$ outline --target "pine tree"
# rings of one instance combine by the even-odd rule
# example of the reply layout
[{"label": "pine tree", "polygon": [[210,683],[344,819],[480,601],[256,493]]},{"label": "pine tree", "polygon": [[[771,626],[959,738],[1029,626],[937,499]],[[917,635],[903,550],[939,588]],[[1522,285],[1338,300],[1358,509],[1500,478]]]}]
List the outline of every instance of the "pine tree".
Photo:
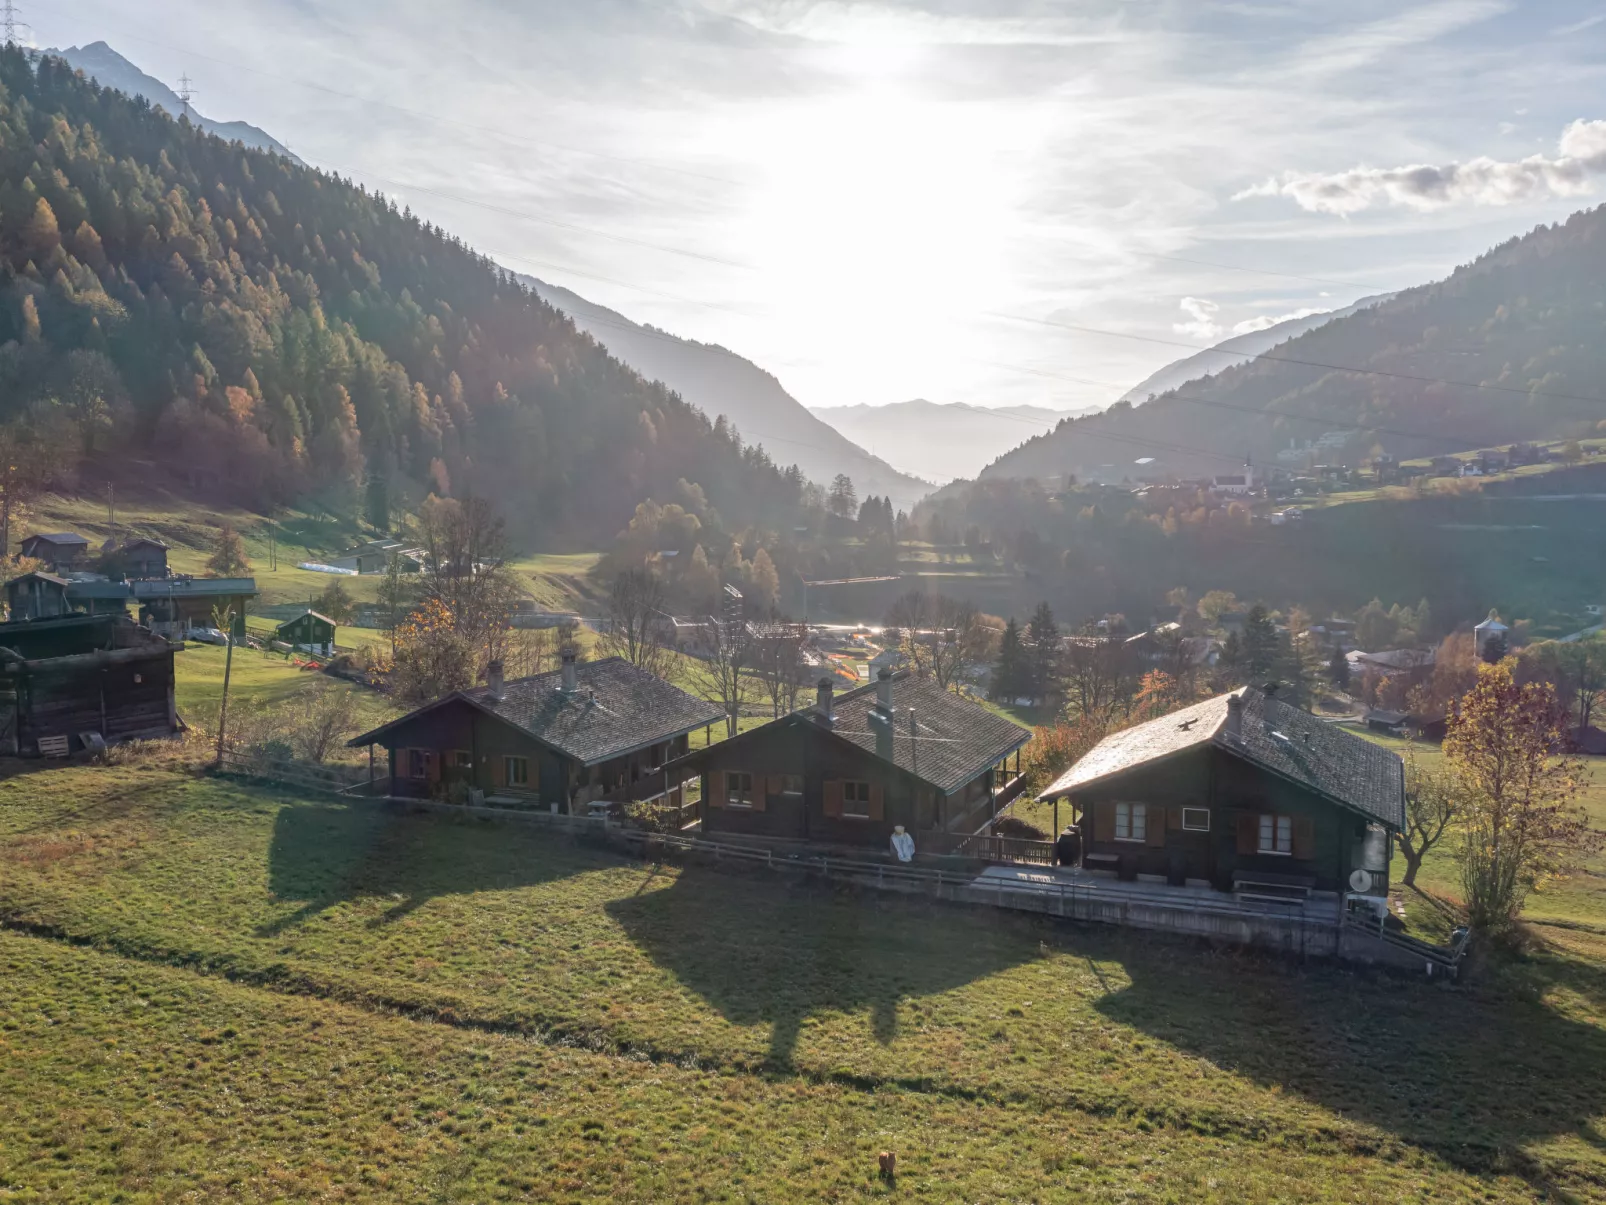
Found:
[{"label": "pine tree", "polygon": [[1264,605],[1258,603],[1249,610],[1245,620],[1243,639],[1244,670],[1250,682],[1255,685],[1261,685],[1271,675],[1278,660],[1278,636],[1275,625]]},{"label": "pine tree", "polygon": [[1329,662],[1329,680],[1336,689],[1347,692],[1350,685],[1350,666],[1346,655],[1343,650],[1335,647]]},{"label": "pine tree", "polygon": [[1045,600],[1039,603],[1028,625],[1025,640],[1028,649],[1030,694],[1040,702],[1057,693],[1060,664],[1059,632],[1051,609]]},{"label": "pine tree", "polygon": [[1000,641],[998,658],[992,672],[989,695],[996,701],[1012,701],[1029,693],[1031,674],[1027,651],[1023,644],[1017,622],[1012,618],[1007,622]]}]

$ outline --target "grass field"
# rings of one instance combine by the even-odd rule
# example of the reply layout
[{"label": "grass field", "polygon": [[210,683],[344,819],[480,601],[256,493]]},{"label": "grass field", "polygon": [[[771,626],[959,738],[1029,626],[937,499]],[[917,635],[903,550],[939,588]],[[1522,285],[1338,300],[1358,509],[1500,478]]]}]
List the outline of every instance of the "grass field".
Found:
[{"label": "grass field", "polygon": [[932,1200],[1344,1201],[1600,1199],[1606,1192],[1606,933],[1572,928],[1522,966],[1457,989],[1319,966],[1305,967],[1125,932],[827,889],[792,880],[643,865],[521,825],[447,819],[311,800],[141,766],[58,766],[0,781],[0,1099],[0,1189],[15,1199],[235,1200],[848,1199],[889,1193],[873,1176],[876,1149],[900,1152],[899,1194]]}]

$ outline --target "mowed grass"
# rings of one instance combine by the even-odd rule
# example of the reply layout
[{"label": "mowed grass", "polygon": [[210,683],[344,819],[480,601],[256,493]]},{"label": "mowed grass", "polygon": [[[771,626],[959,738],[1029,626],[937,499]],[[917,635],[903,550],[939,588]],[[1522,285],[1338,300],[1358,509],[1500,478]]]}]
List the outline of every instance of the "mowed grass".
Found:
[{"label": "mowed grass", "polygon": [[[291,707],[315,689],[331,689],[352,694],[362,722],[377,726],[401,713],[386,695],[313,670],[300,668],[282,654],[236,646],[229,674],[231,704],[236,706],[251,703],[278,708]],[[176,696],[179,712],[190,722],[212,723],[220,707],[228,649],[221,646],[190,643],[174,657]]]},{"label": "mowed grass", "polygon": [[[89,946],[122,977],[180,985],[195,1009],[229,1013],[225,998],[308,997],[304,1004],[269,999],[234,1071],[282,1085],[278,1125],[242,1120],[214,1154],[197,1138],[197,1172],[240,1175],[241,1159],[291,1167],[369,1161],[374,1131],[352,1119],[387,1109],[418,1126],[413,1072],[391,1026],[458,1054],[508,1041],[538,1060],[581,1046],[611,1078],[578,1073],[529,1106],[500,1054],[450,1083],[484,1084],[485,1097],[431,1088],[432,1112],[469,1128],[454,1151],[476,1175],[512,1176],[525,1109],[615,1125],[612,1095],[656,1078],[666,1109],[703,1129],[667,1132],[645,1104],[608,1130],[610,1166],[575,1162],[563,1196],[838,1197],[876,1190],[858,1161],[878,1147],[897,1146],[919,1195],[940,1199],[1337,1200],[1598,1198],[1606,1194],[1606,938],[1580,929],[1524,966],[1521,978],[1462,989],[1214,950],[1123,931],[832,889],[784,877],[643,865],[536,828],[318,801],[139,767],[54,767],[0,781],[0,920],[29,936],[11,961],[67,996],[111,972],[65,969],[60,939]],[[162,1048],[220,1028],[173,1008],[150,1034],[150,1046],[116,1064],[119,1101],[214,1082]],[[61,1097],[64,1069],[31,1054],[11,1092],[43,1118]],[[84,1007],[85,1060],[130,1012],[114,993]],[[436,1128],[395,1138],[397,1177],[434,1157],[419,1143],[452,1145]],[[353,1019],[341,1044],[318,1039],[293,1009]],[[637,1164],[650,1159],[695,1179],[654,1187]],[[678,1159],[701,1144],[708,1164],[761,1177],[739,1181]],[[335,1115],[299,1103],[303,1091],[342,1098]],[[96,1126],[55,1127],[66,1141],[98,1142]],[[106,1155],[82,1162],[112,1182],[118,1163]],[[98,1117],[122,1117],[121,1107],[90,1095]],[[175,1109],[162,1111],[164,1128],[188,1126]],[[272,1194],[237,1180],[243,1199]]]}]

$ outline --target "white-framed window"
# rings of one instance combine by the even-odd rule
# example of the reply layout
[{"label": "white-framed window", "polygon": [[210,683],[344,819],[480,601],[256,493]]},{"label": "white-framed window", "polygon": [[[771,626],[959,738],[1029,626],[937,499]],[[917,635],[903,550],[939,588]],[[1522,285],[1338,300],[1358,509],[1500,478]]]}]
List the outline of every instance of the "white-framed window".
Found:
[{"label": "white-framed window", "polygon": [[525,757],[506,756],[504,760],[504,768],[505,784],[509,786],[526,786],[529,781],[528,761]]},{"label": "white-framed window", "polygon": [[787,796],[801,796],[804,791],[804,781],[802,775],[779,775],[780,794]]},{"label": "white-framed window", "polygon": [[1141,842],[1147,840],[1147,811],[1145,803],[1134,803],[1118,802],[1115,806],[1115,840],[1121,841]]},{"label": "white-framed window", "polygon": [[750,808],[753,804],[753,775],[749,772],[727,771],[725,776],[727,789],[727,807]]},{"label": "white-framed window", "polygon": [[865,781],[844,781],[843,786],[843,806],[842,813],[844,817],[868,819],[870,814],[870,783]]},{"label": "white-framed window", "polygon": [[1258,852],[1264,854],[1291,856],[1293,847],[1293,821],[1292,816],[1264,813],[1259,818]]},{"label": "white-framed window", "polygon": [[1185,807],[1181,809],[1182,815],[1182,830],[1189,831],[1208,832],[1210,828],[1210,814],[1209,809],[1196,807]]}]

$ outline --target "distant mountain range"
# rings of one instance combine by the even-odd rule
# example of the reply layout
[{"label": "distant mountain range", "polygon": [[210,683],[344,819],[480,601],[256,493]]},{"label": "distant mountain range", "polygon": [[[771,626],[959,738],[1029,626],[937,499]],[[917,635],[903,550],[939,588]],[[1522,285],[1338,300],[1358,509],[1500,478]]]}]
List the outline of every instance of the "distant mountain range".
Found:
[{"label": "distant mountain range", "polygon": [[712,418],[723,414],[748,443],[762,444],[778,464],[797,464],[810,479],[828,486],[836,475],[843,472],[853,480],[858,496],[890,496],[896,509],[910,509],[933,485],[894,468],[887,461],[874,456],[792,398],[773,375],[724,347],[687,340],[635,321],[562,288],[529,276],[519,277],[546,301],[569,316],[581,330],[591,335],[613,355],[648,379],[659,381]]},{"label": "distant mountain range", "polygon": [[1064,420],[1097,412],[1098,406],[1068,412],[1029,405],[990,408],[960,403],[941,404],[920,399],[880,406],[861,405],[812,409],[812,413],[858,444],[887,459],[900,468],[944,482],[958,478],[972,478],[997,457]]},{"label": "distant mountain range", "polygon": [[[184,111],[183,101],[169,86],[142,71],[102,40],[82,47],[73,47],[63,50],[50,49],[43,53],[60,57],[104,86],[146,99],[176,117]],[[239,141],[246,146],[279,154],[297,163],[302,162],[279,142],[257,127],[242,121],[220,122],[201,116],[191,105],[191,120],[199,127],[228,141]]]},{"label": "distant mountain range", "polygon": [[1606,433],[1606,351],[1601,314],[1606,311],[1606,211],[1603,206],[1507,241],[1439,282],[1413,288],[1327,320],[1242,363],[1194,380],[1138,405],[1123,402],[1034,439],[990,464],[981,477],[1064,477],[1113,481],[1139,477],[1196,476],[1233,472],[1245,462],[1300,470],[1315,462],[1353,464],[1379,451],[1407,458],[1496,446],[1527,440],[1579,439]]},{"label": "distant mountain range", "polygon": [[1347,307],[1282,321],[1264,329],[1236,336],[1205,350],[1168,364],[1125,393],[1119,400],[1139,405],[1153,397],[1175,390],[1187,383],[1243,363],[1287,340],[1390,299],[1395,294],[1381,294],[1362,299]]}]

